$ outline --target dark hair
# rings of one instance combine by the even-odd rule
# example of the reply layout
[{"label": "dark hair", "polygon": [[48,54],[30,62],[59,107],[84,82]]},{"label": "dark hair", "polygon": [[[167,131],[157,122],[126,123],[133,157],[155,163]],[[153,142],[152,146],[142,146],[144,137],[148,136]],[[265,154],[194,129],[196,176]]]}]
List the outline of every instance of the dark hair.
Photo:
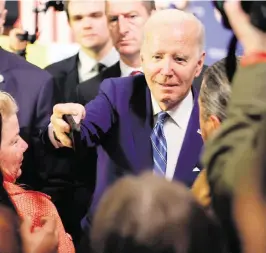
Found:
[{"label": "dark hair", "polygon": [[[152,0],[147,0],[149,1],[142,0],[142,2],[148,13],[151,14],[152,11],[156,9],[155,2]],[[66,12],[68,20],[69,20],[70,16],[69,15],[69,4],[71,0],[65,0],[64,3],[64,8]]]},{"label": "dark hair", "polygon": [[95,253],[132,253],[136,252],[141,253],[214,253],[219,253],[224,252],[224,245],[219,226],[214,220],[209,217],[203,208],[194,199],[191,192],[183,185],[178,183],[169,182],[163,178],[148,174],[140,177],[126,177],[120,180],[108,190],[101,200],[97,211],[93,220],[91,235],[91,241],[92,247]]},{"label": "dark hair", "polygon": [[[223,59],[208,67],[205,71],[203,77],[202,85],[200,91],[200,101],[203,106],[203,115],[206,120],[210,115],[216,115],[221,122],[227,117],[226,109],[231,96],[231,86],[226,74],[225,59]],[[237,62],[239,62],[239,58],[237,58]]]}]

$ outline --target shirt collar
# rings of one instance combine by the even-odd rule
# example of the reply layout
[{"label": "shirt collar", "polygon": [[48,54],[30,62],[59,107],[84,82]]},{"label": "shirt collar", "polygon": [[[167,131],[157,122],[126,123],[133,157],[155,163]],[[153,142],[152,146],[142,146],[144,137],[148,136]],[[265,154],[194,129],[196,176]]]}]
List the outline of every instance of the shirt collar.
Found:
[{"label": "shirt collar", "polygon": [[139,71],[143,72],[141,67],[137,68],[134,68],[127,65],[120,59],[119,63],[121,72],[121,77],[125,77],[130,75],[133,71]]},{"label": "shirt collar", "polygon": [[[191,89],[190,91],[186,97],[177,105],[171,109],[167,111],[167,112],[173,120],[181,129],[185,129],[187,126],[193,107],[193,97]],[[160,112],[162,111],[152,93],[151,94],[152,105],[153,111],[153,115],[155,116]]]},{"label": "shirt collar", "polygon": [[[81,49],[80,48],[78,58],[79,56],[79,64],[82,70],[82,72],[87,72],[85,73],[92,71],[92,69],[96,66],[97,62],[96,60],[89,56]],[[102,58],[99,62],[103,64],[107,67],[109,67],[116,63],[119,59],[119,55],[115,48],[113,47],[108,53],[107,55]]]},{"label": "shirt collar", "polygon": [[118,61],[119,61],[119,57],[120,58],[118,53],[114,47],[112,47],[112,48],[105,57],[100,60],[99,62],[106,66],[107,67],[109,67],[113,65]]},{"label": "shirt collar", "polygon": [[78,54],[79,60],[79,64],[81,73],[86,73],[91,72],[93,68],[94,68],[97,63],[97,61],[91,57],[86,54],[81,48],[79,51],[79,56]]}]

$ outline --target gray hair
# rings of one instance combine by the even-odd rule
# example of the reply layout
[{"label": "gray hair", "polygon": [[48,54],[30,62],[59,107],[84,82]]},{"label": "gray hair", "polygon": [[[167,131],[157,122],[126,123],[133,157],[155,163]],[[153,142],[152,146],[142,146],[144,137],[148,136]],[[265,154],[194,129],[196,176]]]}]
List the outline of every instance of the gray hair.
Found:
[{"label": "gray hair", "polygon": [[[226,72],[225,59],[222,59],[211,66],[207,68],[207,69],[204,73],[202,84],[200,92],[200,96],[199,98],[203,108],[203,116],[206,121],[211,115],[214,115],[221,121],[225,120],[227,116],[227,106],[231,96],[231,88],[229,80],[228,80]],[[237,58],[237,63],[239,62],[239,58]]]}]

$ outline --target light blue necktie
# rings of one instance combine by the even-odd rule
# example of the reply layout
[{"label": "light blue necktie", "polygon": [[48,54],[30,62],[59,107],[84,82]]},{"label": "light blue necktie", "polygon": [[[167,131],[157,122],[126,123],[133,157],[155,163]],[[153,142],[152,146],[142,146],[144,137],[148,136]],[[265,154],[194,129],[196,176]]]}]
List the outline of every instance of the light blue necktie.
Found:
[{"label": "light blue necktie", "polygon": [[165,176],[166,171],[167,159],[167,145],[166,140],[163,129],[163,125],[166,119],[169,115],[165,112],[163,111],[158,114],[158,118],[155,127],[154,127],[150,137],[151,139],[153,150],[154,171],[157,175],[161,176]]}]

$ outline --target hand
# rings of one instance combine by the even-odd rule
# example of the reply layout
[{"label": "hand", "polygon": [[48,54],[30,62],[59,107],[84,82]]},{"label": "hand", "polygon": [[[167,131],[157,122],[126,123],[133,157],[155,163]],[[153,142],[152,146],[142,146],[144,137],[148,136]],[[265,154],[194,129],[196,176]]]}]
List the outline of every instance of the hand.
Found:
[{"label": "hand", "polygon": [[255,52],[261,52],[266,51],[266,33],[264,33],[251,24],[249,16],[243,11],[241,5],[240,0],[233,0],[235,1],[230,0],[232,1],[228,1],[224,4],[224,8],[227,15],[232,28],[233,29],[236,36],[243,46],[245,55],[247,55],[251,54]]},{"label": "hand", "polygon": [[70,126],[62,119],[63,115],[68,114],[72,115],[74,119],[77,124],[80,124],[80,121],[84,118],[86,113],[85,109],[82,105],[73,103],[68,103],[64,104],[58,104],[54,106],[53,110],[53,114],[51,117],[51,122],[52,126],[57,138],[58,138],[63,146],[68,147],[72,147],[72,144],[70,138],[66,135],[68,134],[65,134],[70,132]]},{"label": "hand", "polygon": [[20,229],[23,247],[23,252],[26,253],[57,253],[58,251],[58,232],[56,226],[56,222],[53,218],[49,217],[44,217],[41,219],[42,227],[38,228],[35,228],[32,232],[32,222],[30,218],[25,218],[22,224]]},{"label": "hand", "polygon": [[15,52],[18,51],[25,50],[27,46],[28,42],[26,41],[22,41],[16,36],[19,34],[24,34],[25,31],[23,29],[17,28],[15,28],[11,30],[9,34],[9,46],[11,50]]}]

